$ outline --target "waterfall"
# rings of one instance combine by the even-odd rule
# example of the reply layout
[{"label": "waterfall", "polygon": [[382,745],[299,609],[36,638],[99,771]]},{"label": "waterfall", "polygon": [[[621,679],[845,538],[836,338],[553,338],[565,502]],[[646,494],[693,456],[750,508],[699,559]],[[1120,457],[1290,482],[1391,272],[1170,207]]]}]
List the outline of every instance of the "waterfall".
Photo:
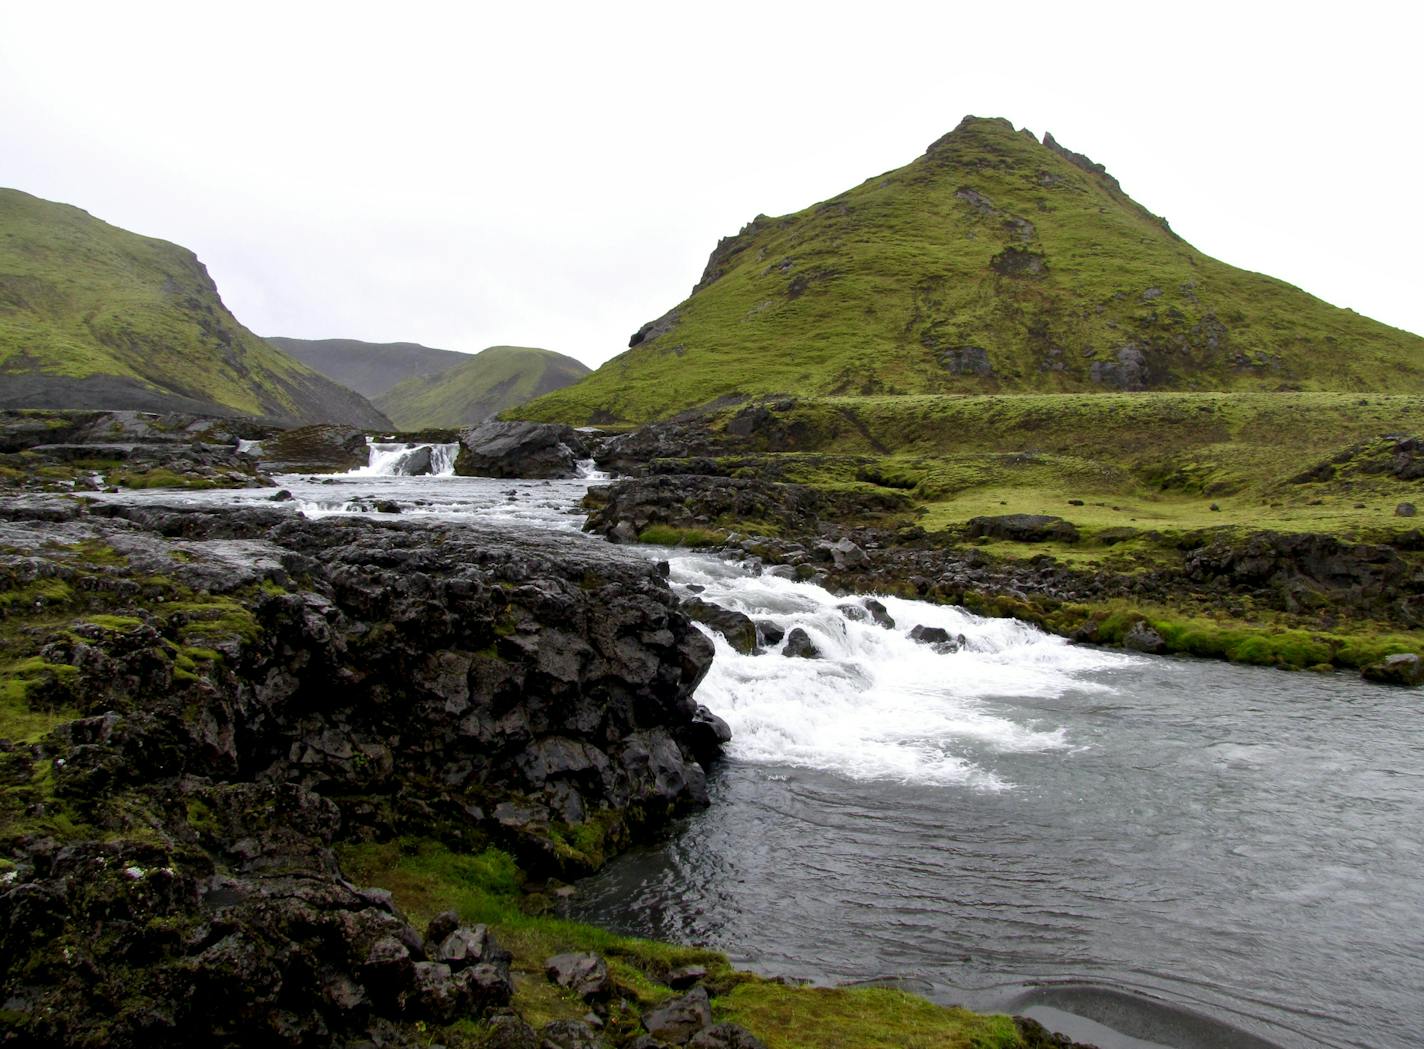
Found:
[{"label": "waterfall", "polygon": [[374,476],[452,476],[458,447],[456,443],[421,443],[377,442],[368,439],[368,465],[350,471],[353,475]]},{"label": "waterfall", "polygon": [[256,458],[260,458],[263,453],[262,441],[258,440],[250,440],[238,439],[236,449],[237,453],[247,455]]}]

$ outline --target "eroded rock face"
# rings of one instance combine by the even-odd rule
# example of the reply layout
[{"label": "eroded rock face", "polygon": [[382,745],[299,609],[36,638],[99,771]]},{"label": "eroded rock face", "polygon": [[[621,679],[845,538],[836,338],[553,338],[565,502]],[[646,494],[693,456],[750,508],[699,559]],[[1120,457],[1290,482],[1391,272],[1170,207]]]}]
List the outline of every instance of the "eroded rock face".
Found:
[{"label": "eroded rock face", "polygon": [[691,698],[711,659],[711,643],[682,615],[656,568],[599,544],[397,521],[309,522],[274,508],[214,513],[100,504],[90,511],[54,502],[8,505],[0,515],[0,578],[10,590],[42,580],[67,588],[66,631],[35,627],[36,677],[23,682],[32,708],[70,710],[38,745],[0,745],[0,988],[10,1023],[34,1045],[342,1044],[391,1024],[475,1017],[509,1000],[508,958],[483,927],[462,928],[454,915],[439,916],[422,937],[381,893],[343,881],[333,845],[409,833],[460,844],[493,841],[515,852],[528,868],[571,875],[596,860],[553,848],[550,830],[598,815],[613,846],[707,800],[702,766],[718,736]]},{"label": "eroded rock face", "polygon": [[590,450],[582,436],[570,426],[527,422],[503,422],[491,420],[459,431],[459,448],[454,469],[458,475],[542,479],[570,478],[578,476],[576,462],[589,457]]}]

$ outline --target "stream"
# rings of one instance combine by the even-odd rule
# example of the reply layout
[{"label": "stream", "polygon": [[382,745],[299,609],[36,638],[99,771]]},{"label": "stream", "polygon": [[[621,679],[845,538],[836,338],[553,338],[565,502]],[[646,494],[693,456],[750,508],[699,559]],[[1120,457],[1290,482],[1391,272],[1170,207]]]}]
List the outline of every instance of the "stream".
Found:
[{"label": "stream", "polygon": [[[827,983],[885,983],[982,1010],[1017,1011],[1104,1049],[1327,1046],[1407,1049],[1424,1043],[1424,701],[1418,691],[1367,685],[1351,675],[1293,673],[1076,646],[1014,621],[981,619],[958,609],[881,597],[894,627],[875,622],[863,597],[841,597],[704,553],[641,547],[628,554],[669,561],[674,590],[747,613],[771,633],[801,628],[822,657],[789,658],[777,643],[756,656],[739,655],[714,634],[716,661],[696,697],[731,724],[735,738],[710,778],[714,804],[657,845],[628,852],[579,885],[571,914],[624,932],[710,946],[757,972]],[[369,471],[333,477],[281,476],[292,510],[312,516],[369,512],[376,499],[473,528],[486,520],[581,535],[577,501],[592,479],[548,482],[380,475]],[[109,498],[177,503],[265,503],[271,491],[131,492]],[[915,626],[941,627],[964,645],[937,650],[908,636]]]}]

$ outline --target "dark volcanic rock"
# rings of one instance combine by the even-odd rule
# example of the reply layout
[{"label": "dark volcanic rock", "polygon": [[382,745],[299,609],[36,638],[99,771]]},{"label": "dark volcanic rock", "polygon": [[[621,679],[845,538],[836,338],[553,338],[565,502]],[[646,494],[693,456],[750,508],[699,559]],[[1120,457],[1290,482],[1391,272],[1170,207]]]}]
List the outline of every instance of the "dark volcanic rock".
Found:
[{"label": "dark volcanic rock", "polygon": [[744,1028],[731,1023],[719,1023],[701,1030],[686,1043],[689,1049],[766,1049],[765,1044]]},{"label": "dark volcanic rock", "polygon": [[1061,541],[1073,542],[1078,539],[1077,530],[1072,524],[1059,517],[1043,515],[1010,514],[972,518],[966,525],[966,534],[971,537],[983,536],[1022,542]]},{"label": "dark volcanic rock", "polygon": [[493,420],[460,431],[455,471],[460,476],[484,476],[504,478],[571,478],[577,476],[576,462],[588,457],[590,450],[581,435],[570,426],[525,422],[502,422]]},{"label": "dark volcanic rock", "polygon": [[[457,848],[495,843],[516,853],[533,873],[575,874],[594,862],[550,840],[551,829],[597,814],[610,839],[623,842],[707,801],[703,768],[718,738],[690,697],[710,662],[711,644],[685,617],[655,567],[604,545],[495,529],[452,529],[400,519],[309,522],[275,507],[209,512],[148,506],[11,503],[0,509],[0,575],[9,590],[40,577],[69,587],[71,629],[56,639],[36,631],[32,656],[50,670],[19,683],[35,709],[69,706],[78,714],[35,747],[0,748],[0,851],[12,864],[0,886],[0,992],[8,1027],[25,1045],[341,1045],[391,1025],[478,1017],[510,1000],[509,959],[484,929],[442,915],[421,938],[382,892],[354,888],[341,877],[335,844],[408,835],[438,838]],[[64,841],[39,832],[61,815]],[[26,638],[24,615],[7,622]]]},{"label": "dark volcanic rock", "polygon": [[545,974],[550,981],[588,1000],[606,998],[613,990],[606,963],[597,955],[590,953],[574,954],[560,954],[547,959],[545,963]]},{"label": "dark volcanic rock", "polygon": [[1383,660],[1363,668],[1361,674],[1364,679],[1380,683],[1413,686],[1424,683],[1424,659],[1413,653],[1402,653],[1388,656]]},{"label": "dark volcanic rock", "polygon": [[783,652],[785,656],[798,658],[817,659],[821,658],[822,654],[806,632],[801,627],[794,627],[787,636]]},{"label": "dark volcanic rock", "polygon": [[743,613],[716,605],[698,598],[692,598],[682,602],[681,609],[690,619],[704,624],[721,634],[736,651],[748,655],[754,654],[757,648],[757,628],[751,619]]},{"label": "dark volcanic rock", "polygon": [[682,996],[671,1000],[645,1013],[643,1019],[644,1025],[652,1036],[662,1041],[680,1045],[686,1043],[694,1034],[711,1025],[712,1019],[709,996],[705,989],[698,987]]},{"label": "dark volcanic rock", "polygon": [[812,531],[819,527],[817,516],[818,496],[805,486],[748,479],[697,475],[681,475],[626,479],[591,490],[585,505],[593,509],[584,529],[611,537],[620,524],[626,524],[631,535],[638,535],[651,525],[706,526],[721,516],[774,523],[789,531]]}]

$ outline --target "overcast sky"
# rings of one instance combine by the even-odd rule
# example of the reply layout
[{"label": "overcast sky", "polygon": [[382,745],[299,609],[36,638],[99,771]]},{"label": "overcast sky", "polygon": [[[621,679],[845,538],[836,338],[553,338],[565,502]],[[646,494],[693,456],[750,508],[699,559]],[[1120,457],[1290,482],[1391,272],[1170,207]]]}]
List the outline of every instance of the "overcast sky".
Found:
[{"label": "overcast sky", "polygon": [[110,223],[191,247],[208,266],[231,310],[258,334],[412,341],[471,352],[498,343],[548,346],[595,365],[625,349],[629,333],[685,298],[716,242],[759,213],[790,213],[910,161],[967,113],[1004,117],[1104,163],[1129,193],[1208,255],[1286,279],[1331,302],[1424,333],[1424,211],[1419,202],[1424,156],[1418,47],[1424,18],[1408,3],[1299,4],[835,3],[456,3],[77,3],[0,1],[0,184],[79,206]]}]

